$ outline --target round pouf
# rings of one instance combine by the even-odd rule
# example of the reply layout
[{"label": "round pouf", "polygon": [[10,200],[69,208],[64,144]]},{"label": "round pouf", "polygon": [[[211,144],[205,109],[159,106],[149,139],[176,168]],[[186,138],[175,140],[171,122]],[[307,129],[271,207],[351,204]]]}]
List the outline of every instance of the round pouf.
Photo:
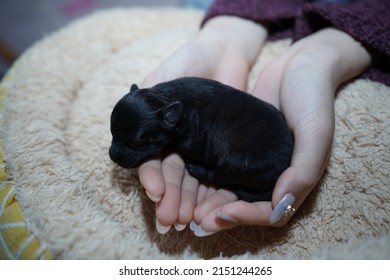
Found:
[{"label": "round pouf", "polygon": [[[356,80],[344,86],[336,97],[336,129],[331,159],[322,180],[289,223],[281,228],[242,226],[204,238],[196,238],[189,229],[179,232],[172,230],[165,235],[159,235],[155,228],[154,204],[148,199],[140,185],[135,171],[122,169],[111,162],[108,154],[111,138],[109,127],[111,110],[120,97],[127,93],[132,83],[140,83],[144,77],[179,46],[195,35],[202,18],[201,12],[181,9],[126,9],[122,8],[99,12],[77,21],[38,42],[24,53],[8,74],[2,85],[5,98],[2,141],[7,179],[11,180],[15,197],[19,203],[28,227],[56,259],[192,259],[203,258],[246,259],[377,258],[390,258],[389,220],[390,213],[390,165],[389,150],[390,121],[388,109],[390,104],[390,88],[367,80]],[[266,44],[251,74],[249,84],[250,89],[266,62],[290,45],[289,39]]]}]

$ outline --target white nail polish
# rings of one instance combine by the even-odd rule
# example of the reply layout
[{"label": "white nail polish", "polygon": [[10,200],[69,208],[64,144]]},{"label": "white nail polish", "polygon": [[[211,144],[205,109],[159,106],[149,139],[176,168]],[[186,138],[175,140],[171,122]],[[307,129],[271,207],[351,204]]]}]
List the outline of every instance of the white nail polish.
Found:
[{"label": "white nail polish", "polygon": [[162,234],[162,235],[167,233],[171,228],[171,225],[167,226],[160,225],[162,224],[156,219],[156,228],[158,232],[158,233]]},{"label": "white nail polish", "polygon": [[286,210],[287,210],[288,206],[292,206],[295,201],[295,196],[290,193],[288,193],[280,200],[273,210],[270,219],[270,223],[273,224],[279,221],[282,217]]},{"label": "white nail polish", "polygon": [[200,226],[193,220],[190,222],[190,229],[193,231],[195,231],[195,228]]},{"label": "white nail polish", "polygon": [[200,237],[204,237],[209,236],[214,234],[216,232],[210,232],[204,231],[200,225],[199,225],[194,221],[193,220],[190,224],[190,229],[194,232],[195,236]]},{"label": "white nail polish", "polygon": [[177,231],[183,231],[186,227],[188,225],[185,224],[175,223],[174,226]]}]

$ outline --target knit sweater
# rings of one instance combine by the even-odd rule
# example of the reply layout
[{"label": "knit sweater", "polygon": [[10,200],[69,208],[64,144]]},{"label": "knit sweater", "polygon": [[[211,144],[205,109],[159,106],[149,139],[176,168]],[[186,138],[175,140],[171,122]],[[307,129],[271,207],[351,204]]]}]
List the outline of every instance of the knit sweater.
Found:
[{"label": "knit sweater", "polygon": [[364,72],[361,76],[390,86],[390,1],[386,0],[326,1],[280,0],[215,0],[208,10],[204,19],[203,24],[211,18],[221,15],[228,15],[235,16],[251,20],[262,24],[266,24],[269,32],[269,40],[286,37],[290,37],[295,41],[321,29],[327,27],[334,27],[349,34],[364,45],[369,50],[373,57],[373,63],[371,67]]}]

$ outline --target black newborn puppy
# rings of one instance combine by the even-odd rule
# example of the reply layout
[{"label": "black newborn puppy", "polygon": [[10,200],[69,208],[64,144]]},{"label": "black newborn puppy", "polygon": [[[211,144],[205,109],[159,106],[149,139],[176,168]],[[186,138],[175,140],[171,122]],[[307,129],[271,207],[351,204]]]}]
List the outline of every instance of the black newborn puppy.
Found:
[{"label": "black newborn puppy", "polygon": [[201,182],[229,189],[235,192],[239,199],[251,202],[271,199],[274,186],[279,176],[290,164],[293,146],[293,139],[282,114],[273,106],[246,93],[215,81],[198,78],[183,78],[159,84],[149,89],[140,89],[134,84],[131,89],[114,107],[111,117],[111,131],[113,138],[109,153],[112,160],[124,168],[135,168],[143,163],[164,153],[176,152],[184,159],[188,172]]}]

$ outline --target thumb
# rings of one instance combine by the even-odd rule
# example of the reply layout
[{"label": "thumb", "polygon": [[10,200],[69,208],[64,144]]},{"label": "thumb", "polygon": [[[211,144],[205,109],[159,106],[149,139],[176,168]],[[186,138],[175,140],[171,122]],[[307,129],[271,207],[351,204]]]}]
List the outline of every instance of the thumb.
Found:
[{"label": "thumb", "polygon": [[283,172],[279,178],[276,184],[272,199],[272,204],[273,210],[270,219],[270,223],[276,225],[282,225],[287,222],[304,201],[320,180],[325,169],[330,156],[331,145],[333,136],[333,126],[326,128],[324,127],[314,132],[309,130],[295,138],[294,151],[290,167]]}]

